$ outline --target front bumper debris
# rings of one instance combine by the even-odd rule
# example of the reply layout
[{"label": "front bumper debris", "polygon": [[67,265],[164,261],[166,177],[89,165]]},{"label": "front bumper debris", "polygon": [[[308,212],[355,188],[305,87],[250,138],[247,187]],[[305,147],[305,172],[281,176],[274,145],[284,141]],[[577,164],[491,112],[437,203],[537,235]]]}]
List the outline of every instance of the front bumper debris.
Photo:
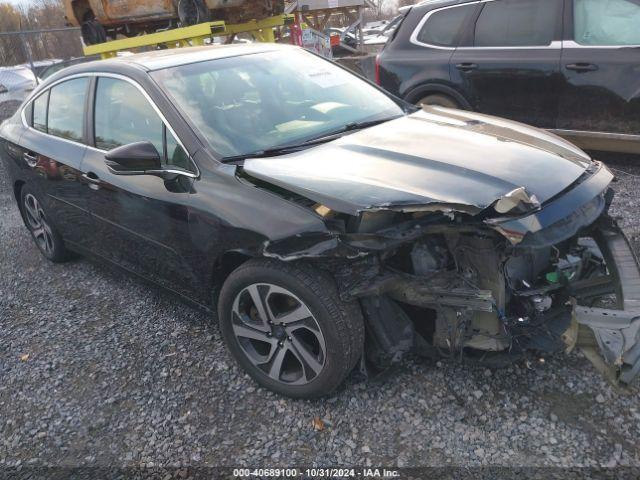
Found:
[{"label": "front bumper debris", "polygon": [[[607,263],[610,273],[617,281],[615,288],[618,309],[591,308],[577,305],[573,311],[579,327],[583,332],[579,335],[577,345],[601,373],[614,383],[630,384],[640,373],[640,267],[627,239],[618,226],[612,223],[601,230],[598,241]],[[599,349],[600,355],[596,354]]]},{"label": "front bumper debris", "polygon": [[618,381],[624,384],[629,384],[640,372],[640,311],[625,311],[583,307],[577,306],[575,312],[578,324],[591,328],[604,363],[592,357],[595,349],[590,345],[584,343],[581,347],[587,356],[606,377],[614,382]]}]

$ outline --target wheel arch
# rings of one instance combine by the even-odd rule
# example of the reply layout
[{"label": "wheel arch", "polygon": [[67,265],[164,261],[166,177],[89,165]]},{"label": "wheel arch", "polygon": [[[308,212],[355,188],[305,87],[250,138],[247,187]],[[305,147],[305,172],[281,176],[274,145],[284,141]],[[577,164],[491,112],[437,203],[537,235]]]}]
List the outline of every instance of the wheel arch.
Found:
[{"label": "wheel arch", "polygon": [[26,220],[22,204],[22,192],[23,188],[27,183],[23,180],[18,180],[14,182],[13,189],[15,199],[21,216],[26,226]]},{"label": "wheel arch", "polygon": [[211,285],[213,305],[217,305],[218,297],[223,284],[232,272],[248,261],[254,258],[257,258],[256,255],[244,250],[229,250],[220,255],[214,263],[211,279]]},{"label": "wheel arch", "polygon": [[414,87],[406,93],[404,97],[405,101],[413,104],[425,96],[433,94],[441,94],[449,96],[457,102],[464,110],[473,110],[473,109],[469,101],[459,92],[450,86],[436,83],[427,83]]},{"label": "wheel arch", "polygon": [[19,205],[20,203],[21,197],[21,193],[22,189],[26,182],[23,180],[18,180],[14,182],[13,188],[14,196]]}]

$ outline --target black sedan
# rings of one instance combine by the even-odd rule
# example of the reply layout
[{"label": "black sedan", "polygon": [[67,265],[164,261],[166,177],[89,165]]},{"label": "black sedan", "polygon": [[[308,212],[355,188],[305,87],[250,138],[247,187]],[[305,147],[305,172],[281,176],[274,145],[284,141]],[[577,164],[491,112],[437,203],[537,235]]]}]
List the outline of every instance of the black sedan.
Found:
[{"label": "black sedan", "polygon": [[497,118],[437,107],[417,109],[330,62],[294,47],[270,45],[234,45],[161,51],[73,66],[48,78],[0,128],[0,154],[7,165],[23,219],[42,255],[57,263],[77,254],[112,263],[217,314],[222,333],[233,356],[260,385],[294,397],[316,397],[334,390],[357,364],[369,375],[391,368],[408,352],[498,365],[581,346],[615,382],[629,383],[640,370],[640,272],[625,238],[609,215],[611,173],[576,147],[549,133]]}]

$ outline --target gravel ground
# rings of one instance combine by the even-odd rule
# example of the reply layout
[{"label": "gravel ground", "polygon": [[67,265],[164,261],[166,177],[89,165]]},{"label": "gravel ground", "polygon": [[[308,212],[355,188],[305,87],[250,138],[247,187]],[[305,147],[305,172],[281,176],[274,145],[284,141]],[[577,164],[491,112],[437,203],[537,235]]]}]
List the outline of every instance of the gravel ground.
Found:
[{"label": "gravel ground", "polygon": [[[292,401],[262,390],[240,371],[224,348],[216,326],[211,323],[209,316],[113,270],[81,259],[65,265],[53,265],[42,258],[22,224],[3,168],[0,164],[0,466],[32,465],[169,466],[223,465],[227,466],[354,465],[441,466],[445,465],[558,466],[640,466],[640,389],[637,385],[626,395],[610,388],[580,354],[550,359],[526,369],[523,365],[495,371],[474,367],[409,358],[393,376],[381,382],[365,382],[352,378],[333,396],[319,401]],[[611,165],[620,171],[614,214],[620,215],[637,249],[640,244],[640,196],[640,160],[626,158]],[[314,429],[314,418],[319,418],[323,429]]]}]

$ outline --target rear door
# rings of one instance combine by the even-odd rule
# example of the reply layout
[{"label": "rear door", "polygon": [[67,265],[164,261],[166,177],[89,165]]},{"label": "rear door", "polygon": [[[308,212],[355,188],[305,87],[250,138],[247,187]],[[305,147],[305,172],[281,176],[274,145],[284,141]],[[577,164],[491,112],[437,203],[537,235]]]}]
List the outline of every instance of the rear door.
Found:
[{"label": "rear door", "polygon": [[562,70],[565,80],[565,87],[561,101],[558,128],[564,130],[633,134],[640,135],[640,0],[567,0],[565,37],[562,56]]},{"label": "rear door", "polygon": [[26,168],[30,171],[30,182],[38,187],[44,196],[47,211],[53,216],[54,223],[65,240],[85,248],[92,248],[94,231],[87,205],[88,187],[83,177],[82,162],[86,151],[85,138],[86,133],[85,114],[87,95],[91,81],[91,77],[79,77],[57,83],[37,96],[26,111],[30,118],[25,119],[29,126],[22,135],[20,143]]},{"label": "rear door", "polygon": [[545,128],[554,128],[557,116],[558,104],[562,83],[560,72],[562,17],[563,0],[492,0],[483,3],[474,24],[470,28],[453,55],[450,68],[452,81],[462,86],[474,110],[484,113],[500,116]]},{"label": "rear door", "polygon": [[452,87],[450,79],[449,62],[464,28],[472,19],[478,7],[478,1],[469,4],[453,5],[436,8],[428,4],[415,5],[402,21],[402,22],[378,57],[380,85],[390,92],[403,98],[411,103],[418,103],[424,97],[437,91],[450,93]]}]

